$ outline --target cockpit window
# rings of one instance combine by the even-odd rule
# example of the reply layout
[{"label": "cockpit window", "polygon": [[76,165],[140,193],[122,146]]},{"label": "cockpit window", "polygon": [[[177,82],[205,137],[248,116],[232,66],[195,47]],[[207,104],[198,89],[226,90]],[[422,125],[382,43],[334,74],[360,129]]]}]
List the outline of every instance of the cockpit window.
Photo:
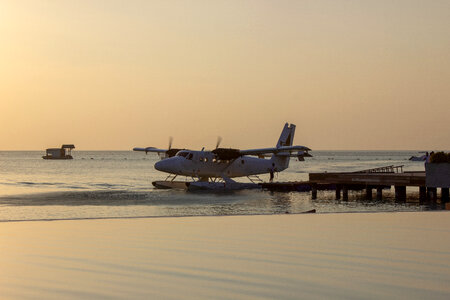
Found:
[{"label": "cockpit window", "polygon": [[177,156],[179,156],[186,157],[188,154],[188,152],[184,152],[182,151],[178,153]]},{"label": "cockpit window", "polygon": [[188,160],[192,160],[193,156],[193,154],[192,153],[188,153],[190,154],[186,157]]}]

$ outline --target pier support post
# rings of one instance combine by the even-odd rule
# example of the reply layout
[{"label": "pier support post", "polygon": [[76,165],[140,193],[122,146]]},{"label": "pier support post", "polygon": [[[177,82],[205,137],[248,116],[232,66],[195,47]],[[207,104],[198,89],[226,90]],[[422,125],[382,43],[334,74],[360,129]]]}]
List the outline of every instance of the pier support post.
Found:
[{"label": "pier support post", "polygon": [[396,200],[401,201],[405,201],[406,199],[406,186],[395,186],[395,196]]},{"label": "pier support post", "polygon": [[419,189],[419,201],[420,203],[424,203],[426,201],[427,197],[426,187],[424,186],[420,186]]},{"label": "pier support post", "polygon": [[449,202],[449,188],[441,188],[441,203],[444,204],[448,202]]},{"label": "pier support post", "polygon": [[437,199],[437,188],[432,187],[428,187],[427,190],[427,196],[428,200],[432,202],[432,203],[436,203]]},{"label": "pier support post", "polygon": [[378,200],[382,200],[382,190],[383,188],[379,186],[378,188],[377,186],[376,193],[376,199]]},{"label": "pier support post", "polygon": [[340,185],[336,185],[336,200],[339,200],[341,197],[341,187]]},{"label": "pier support post", "polygon": [[342,192],[343,196],[343,200],[347,201],[348,199],[348,188],[347,186],[343,186]]},{"label": "pier support post", "polygon": [[366,186],[366,200],[372,200],[372,187],[368,186],[367,188]]},{"label": "pier support post", "polygon": [[313,184],[311,188],[311,195],[313,200],[317,199],[317,185],[315,184]]}]

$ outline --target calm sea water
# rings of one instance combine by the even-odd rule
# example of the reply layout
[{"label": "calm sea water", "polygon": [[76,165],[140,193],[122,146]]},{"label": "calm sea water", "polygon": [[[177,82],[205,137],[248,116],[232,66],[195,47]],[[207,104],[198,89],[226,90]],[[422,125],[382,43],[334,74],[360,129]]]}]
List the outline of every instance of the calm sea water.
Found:
[{"label": "calm sea water", "polygon": [[[196,193],[174,190],[159,190],[153,188],[151,181],[165,179],[166,175],[153,169],[154,163],[158,160],[157,156],[129,151],[74,151],[74,160],[42,160],[42,151],[0,151],[0,221],[94,218],[110,218],[164,216],[219,215],[298,213],[315,208],[318,213],[337,212],[398,211],[415,211],[429,209],[418,204],[418,191],[413,188],[408,190],[408,203],[395,203],[393,190],[384,192],[384,201],[367,201],[362,192],[350,192],[348,201],[336,200],[333,192],[318,192],[318,200],[311,200],[310,193],[293,192],[289,193],[252,190],[222,193],[212,193],[208,192]],[[307,180],[310,172],[354,171],[389,165],[404,165],[404,170],[424,170],[424,163],[408,161],[409,156],[418,154],[414,151],[313,151],[314,157],[302,162],[292,158],[289,169],[277,175],[274,180],[283,181]],[[262,175],[262,180],[268,180],[268,175]]]}]

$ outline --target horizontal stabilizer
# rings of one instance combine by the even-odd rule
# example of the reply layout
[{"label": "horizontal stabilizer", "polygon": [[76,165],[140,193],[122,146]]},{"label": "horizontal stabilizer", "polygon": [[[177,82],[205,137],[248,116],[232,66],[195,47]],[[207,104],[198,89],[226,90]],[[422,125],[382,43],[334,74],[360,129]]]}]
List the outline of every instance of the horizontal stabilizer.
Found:
[{"label": "horizontal stabilizer", "polygon": [[282,153],[276,154],[276,156],[283,157],[313,157],[312,155],[306,152],[302,153],[303,154],[295,153],[287,153],[286,152]]},{"label": "horizontal stabilizer", "polygon": [[142,151],[147,153],[148,152],[163,153],[167,152],[167,149],[158,149],[154,147],[150,147],[142,148],[136,147],[132,149],[134,150],[132,151]]}]

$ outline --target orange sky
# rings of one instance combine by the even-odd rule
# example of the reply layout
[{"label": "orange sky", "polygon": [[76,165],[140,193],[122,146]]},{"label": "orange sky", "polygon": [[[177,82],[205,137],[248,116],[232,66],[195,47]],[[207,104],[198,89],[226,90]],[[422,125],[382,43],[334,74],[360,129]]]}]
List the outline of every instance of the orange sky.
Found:
[{"label": "orange sky", "polygon": [[141,1],[4,1],[0,1],[0,150],[43,149],[73,142],[80,150],[128,150],[135,146],[167,146],[169,136],[174,136],[174,146],[191,148],[214,147],[218,135],[223,137],[222,146],[242,148],[274,146],[285,121],[297,124],[295,143],[315,149],[450,149],[450,1]]}]

